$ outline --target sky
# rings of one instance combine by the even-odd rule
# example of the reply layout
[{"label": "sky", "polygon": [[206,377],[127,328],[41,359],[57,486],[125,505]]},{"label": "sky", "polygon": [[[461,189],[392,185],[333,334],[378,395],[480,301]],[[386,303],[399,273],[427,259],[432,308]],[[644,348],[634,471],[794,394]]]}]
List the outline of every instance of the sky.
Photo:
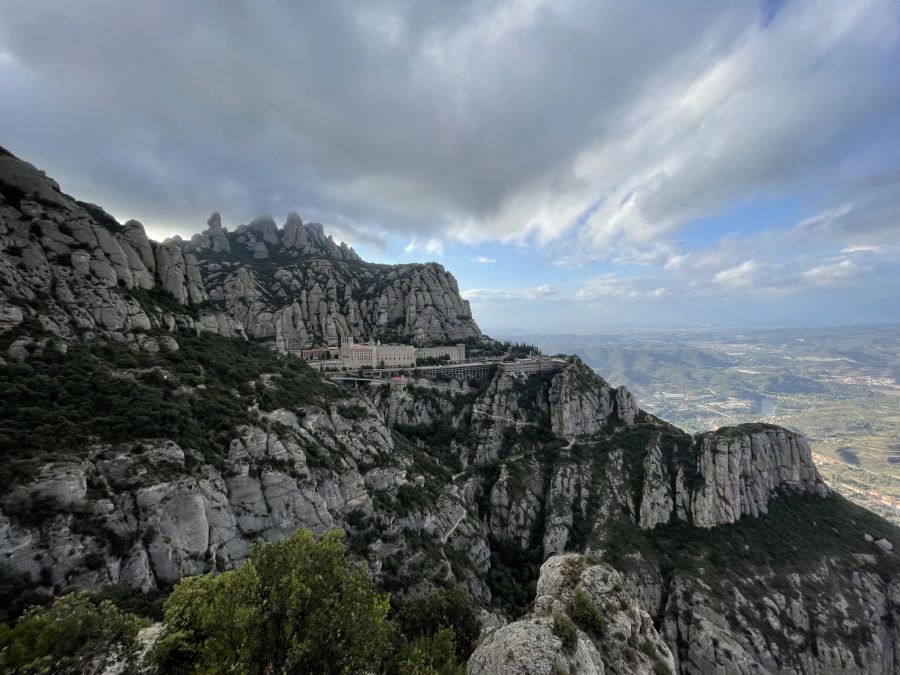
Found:
[{"label": "sky", "polygon": [[110,0],[0,0],[0,144],[53,176],[70,195],[100,204],[119,219],[138,218],[154,239],[199,232],[214,209],[229,229],[267,212],[282,223],[290,210],[324,227],[373,262],[437,261],[454,273],[482,328],[488,331],[569,331],[648,326],[886,323],[900,320],[900,7],[897,0],[793,0],[656,2],[553,0],[421,2],[398,0],[317,3],[220,1],[125,3]]}]

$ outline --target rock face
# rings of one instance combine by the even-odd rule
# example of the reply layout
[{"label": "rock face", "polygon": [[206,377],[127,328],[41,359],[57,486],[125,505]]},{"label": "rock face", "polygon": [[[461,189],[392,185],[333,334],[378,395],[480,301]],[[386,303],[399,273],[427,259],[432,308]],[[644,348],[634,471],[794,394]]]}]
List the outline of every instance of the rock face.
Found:
[{"label": "rock face", "polygon": [[[341,337],[352,337],[357,340],[410,338],[420,342],[456,341],[481,335],[466,301],[460,297],[456,280],[438,264],[385,266],[366,264],[347,244],[336,244],[319,223],[304,223],[296,213],[291,213],[280,230],[270,216],[263,216],[227,235],[228,248],[207,245],[216,231],[223,232],[217,213],[210,220],[210,227],[183,247],[197,256],[205,290],[211,300],[242,324],[244,331],[252,337],[272,339],[280,351],[291,351],[306,347],[339,344]],[[216,255],[225,250],[234,252],[230,256]],[[257,265],[253,261],[268,261],[267,266]]]},{"label": "rock face", "polygon": [[[372,513],[371,490],[395,490],[406,482],[406,459],[395,455],[391,435],[377,416],[347,421],[334,409],[298,421],[296,414],[278,410],[271,416],[283,426],[279,436],[255,427],[246,427],[230,445],[222,468],[192,472],[186,467],[193,457],[173,441],[149,439],[111,446],[90,446],[83,462],[46,464],[28,487],[12,491],[4,500],[8,509],[34,498],[53,499],[61,513],[44,525],[57,543],[43,550],[34,532],[0,516],[0,549],[8,563],[37,577],[45,567],[52,570],[51,583],[96,588],[111,584],[123,584],[146,590],[213,569],[227,569],[244,559],[252,540],[283,538],[302,526],[323,533],[353,512]],[[83,557],[103,549],[102,540],[78,535],[80,522],[102,522],[106,532],[120,544],[115,556],[98,569],[83,569]],[[322,454],[327,446],[342,457],[342,472],[311,468],[310,447]],[[368,472],[362,466],[375,463],[392,467]],[[87,483],[103,497],[88,499]]]},{"label": "rock face", "polygon": [[574,647],[565,648],[560,637],[553,633],[553,619],[548,616],[540,616],[515,622],[488,635],[484,642],[469,659],[467,672],[471,675],[554,675],[561,672],[583,675],[601,675],[605,673],[602,657],[589,637],[583,631],[578,631]]},{"label": "rock face", "polygon": [[99,207],[77,201],[61,192],[58,185],[31,165],[0,149],[0,318],[5,332],[19,332],[27,344],[40,334],[65,342],[75,341],[79,335],[103,337],[151,351],[160,349],[160,339],[146,335],[148,331],[173,331],[180,329],[242,336],[243,328],[223,311],[208,306],[198,313],[184,313],[160,306],[146,291],[163,291],[176,306],[193,307],[206,304],[207,298],[195,256],[183,253],[180,243],[155,244],[148,239],[140,222],[133,220],[121,225]]},{"label": "rock face", "polygon": [[[541,567],[532,617],[509,624],[487,636],[468,661],[469,675],[511,675],[564,672],[579,673],[633,673],[637,675],[650,675],[667,672],[674,673],[674,660],[668,646],[658,633],[650,616],[627,591],[619,574],[608,565],[583,556],[570,554],[550,557]],[[574,635],[567,640],[560,624],[574,628]]]},{"label": "rock face", "polygon": [[[140,222],[131,220],[121,225],[99,207],[77,201],[61,192],[56,183],[32,166],[0,148],[0,326],[7,330],[19,327],[27,344],[33,337],[28,327],[40,323],[40,330],[68,343],[86,330],[116,342],[129,342],[139,349],[159,349],[159,340],[145,338],[146,331],[175,331],[182,329],[271,340],[280,351],[336,343],[344,336],[360,339],[413,339],[422,343],[457,341],[481,335],[466,301],[460,297],[456,280],[438,264],[383,266],[363,263],[353,249],[328,237],[320,223],[304,224],[294,212],[280,230],[271,216],[262,216],[229,234],[217,212],[207,220],[207,229],[184,242],[177,238],[158,244],[149,240]],[[173,311],[177,305],[191,309],[185,312]]]},{"label": "rock face", "polygon": [[[698,526],[705,527],[736,522],[742,515],[756,516],[767,513],[769,500],[776,489],[783,487],[825,495],[829,492],[812,460],[810,448],[803,437],[782,429],[746,427],[732,432],[720,430],[702,435],[699,439],[699,469],[704,481],[689,498],[692,522]],[[683,492],[679,496],[687,500]]]},{"label": "rock face", "polygon": [[[304,245],[295,233],[286,238],[297,244],[275,253],[266,241],[254,241],[251,256],[257,260],[276,260],[274,266],[265,268],[245,262],[206,258],[198,251],[201,272],[209,298],[242,324],[247,334],[257,338],[272,339],[280,351],[291,351],[318,345],[337,345],[342,337],[353,337],[356,341],[411,339],[420,343],[458,341],[481,335],[467,302],[460,297],[456,280],[438,264],[385,266],[370,265],[351,258],[331,258],[315,247],[312,237]],[[248,231],[238,237],[252,237],[254,233]]]},{"label": "rock face", "polygon": [[[805,572],[780,579],[768,569],[761,569],[750,578],[713,580],[680,574],[672,580],[662,631],[675,653],[680,672],[697,675],[713,672],[758,673],[845,673],[855,675],[867,673],[895,673],[900,669],[895,652],[899,635],[893,618],[897,611],[898,585],[862,568],[853,574],[851,583],[839,589],[834,584],[832,575],[843,574],[837,561],[830,561]],[[721,589],[713,589],[712,582],[723,584]]]}]

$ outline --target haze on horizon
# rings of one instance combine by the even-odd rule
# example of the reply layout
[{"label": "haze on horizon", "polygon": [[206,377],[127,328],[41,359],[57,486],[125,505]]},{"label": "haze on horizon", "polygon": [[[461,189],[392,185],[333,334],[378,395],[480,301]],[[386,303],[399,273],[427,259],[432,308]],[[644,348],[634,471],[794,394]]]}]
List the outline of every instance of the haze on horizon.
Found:
[{"label": "haze on horizon", "polygon": [[454,273],[481,326],[489,332],[592,330],[621,326],[891,323],[900,313],[900,6],[895,0],[657,3],[520,0],[512,1],[321,3],[301,8],[292,3],[117,3],[110,0],[0,0],[0,144],[57,178],[65,192],[102,205],[119,219],[138,218],[156,239],[199,232],[214,209],[229,229],[267,212],[281,222],[292,209],[350,243],[369,261],[438,260]]}]

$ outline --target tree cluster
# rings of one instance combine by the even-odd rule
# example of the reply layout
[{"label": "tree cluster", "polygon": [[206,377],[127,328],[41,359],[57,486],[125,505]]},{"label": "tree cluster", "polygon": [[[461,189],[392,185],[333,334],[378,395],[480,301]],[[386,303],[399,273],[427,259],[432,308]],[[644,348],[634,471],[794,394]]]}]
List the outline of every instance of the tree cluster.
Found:
[{"label": "tree cluster", "polygon": [[[480,631],[477,608],[471,597],[461,588],[442,589],[392,610],[390,595],[378,592],[362,567],[354,564],[338,529],[316,538],[308,531],[299,531],[281,542],[253,545],[246,562],[234,571],[182,579],[164,603],[162,633],[141,665],[163,673],[393,673],[412,675],[462,675]],[[34,607],[12,626],[0,624],[0,671],[32,673],[92,673],[113,657],[137,663],[138,631],[150,622],[120,609],[108,599],[100,601],[83,592],[62,597],[47,609]]]}]

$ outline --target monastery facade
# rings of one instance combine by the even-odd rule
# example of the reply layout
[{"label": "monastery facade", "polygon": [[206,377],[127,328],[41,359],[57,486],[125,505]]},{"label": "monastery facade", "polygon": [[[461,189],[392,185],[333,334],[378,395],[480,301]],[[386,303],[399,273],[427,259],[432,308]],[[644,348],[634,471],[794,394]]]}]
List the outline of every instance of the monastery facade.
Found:
[{"label": "monastery facade", "polygon": [[393,344],[383,344],[379,342],[355,343],[353,337],[341,337],[341,346],[305,349],[298,350],[301,358],[307,361],[327,366],[330,360],[334,366],[351,369],[368,368],[400,368],[415,367],[417,359],[448,357],[451,363],[460,363],[465,361],[465,344],[446,346],[417,348],[411,345]]}]

